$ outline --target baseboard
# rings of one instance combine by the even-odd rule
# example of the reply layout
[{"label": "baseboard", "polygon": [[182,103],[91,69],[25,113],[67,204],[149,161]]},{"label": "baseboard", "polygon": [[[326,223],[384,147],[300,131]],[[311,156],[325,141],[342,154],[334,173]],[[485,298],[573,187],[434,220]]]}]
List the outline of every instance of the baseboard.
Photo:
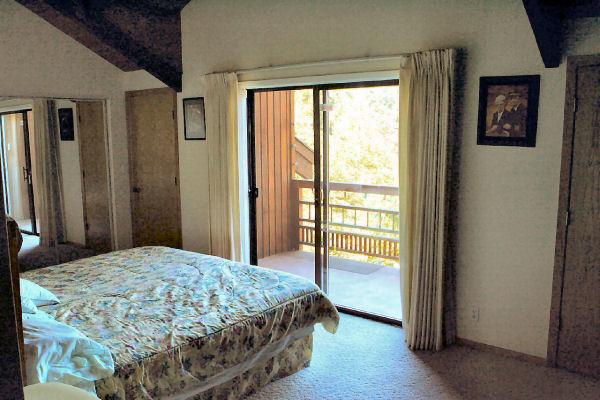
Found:
[{"label": "baseboard", "polygon": [[460,346],[468,347],[477,350],[515,359],[537,365],[543,366],[547,366],[547,362],[545,358],[540,357],[527,354],[482,343],[466,339],[460,338],[456,338],[456,344]]}]

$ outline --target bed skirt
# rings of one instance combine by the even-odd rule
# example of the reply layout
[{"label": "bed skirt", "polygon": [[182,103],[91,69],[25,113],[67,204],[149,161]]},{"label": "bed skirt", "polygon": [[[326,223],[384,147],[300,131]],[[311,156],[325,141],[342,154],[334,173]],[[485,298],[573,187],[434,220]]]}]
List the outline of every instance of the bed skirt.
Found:
[{"label": "bed skirt", "polygon": [[[182,392],[164,400],[230,400],[242,398],[255,393],[269,383],[293,374],[309,366],[312,357],[313,339],[313,334],[311,333],[293,341],[283,350],[271,357],[254,363],[242,373],[224,382],[203,391],[193,390],[186,390],[182,386]],[[119,381],[120,377],[114,376],[96,382],[97,395],[100,399],[111,400],[131,400],[122,398],[122,392],[113,390],[118,387],[122,387],[127,384]],[[153,398],[150,393],[144,393],[150,396],[142,398]],[[177,385],[177,381],[170,384]]]},{"label": "bed skirt", "polygon": [[245,372],[229,381],[202,393],[196,397],[192,397],[193,400],[214,400],[219,399],[228,400],[239,399],[257,392],[263,387],[274,381],[291,375],[309,366],[311,361],[312,353],[313,335],[311,334],[301,339],[297,340],[288,348],[270,359],[266,361],[255,365]]}]

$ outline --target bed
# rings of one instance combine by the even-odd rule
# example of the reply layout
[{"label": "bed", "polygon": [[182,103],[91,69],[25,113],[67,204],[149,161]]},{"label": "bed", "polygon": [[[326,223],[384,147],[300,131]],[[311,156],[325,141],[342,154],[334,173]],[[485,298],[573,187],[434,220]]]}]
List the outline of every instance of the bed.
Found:
[{"label": "bed", "polygon": [[59,304],[39,307],[58,321],[78,329],[89,338],[106,346],[114,358],[115,374],[95,382],[97,395],[102,399],[226,399],[243,397],[274,380],[293,374],[309,365],[312,352],[312,332],[315,324],[322,323],[325,329],[334,334],[340,317],[334,306],[317,286],[303,278],[282,272],[236,263],[215,257],[163,247],[141,247],[106,254],[23,273],[21,277],[36,283],[53,292],[60,300]]}]

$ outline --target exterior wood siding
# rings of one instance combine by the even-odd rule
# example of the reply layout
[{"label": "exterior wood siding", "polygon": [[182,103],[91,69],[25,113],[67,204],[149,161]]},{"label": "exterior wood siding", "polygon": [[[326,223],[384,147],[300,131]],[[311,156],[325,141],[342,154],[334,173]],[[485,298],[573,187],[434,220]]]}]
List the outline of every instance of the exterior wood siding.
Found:
[{"label": "exterior wood siding", "polygon": [[255,93],[255,129],[256,177],[259,194],[257,201],[257,250],[259,259],[275,254],[298,249],[298,209],[297,204],[298,194],[292,184],[295,156],[292,145],[294,136],[293,123],[293,93],[289,91],[265,91]]}]

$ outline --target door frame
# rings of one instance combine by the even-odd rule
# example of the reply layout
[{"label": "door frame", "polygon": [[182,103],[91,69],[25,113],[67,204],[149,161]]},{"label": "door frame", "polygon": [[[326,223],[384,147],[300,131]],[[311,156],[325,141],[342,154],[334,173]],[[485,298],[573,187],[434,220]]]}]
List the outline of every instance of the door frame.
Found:
[{"label": "door frame", "polygon": [[571,177],[573,157],[573,142],[575,130],[575,114],[577,110],[577,75],[579,68],[593,66],[600,66],[600,55],[587,55],[583,56],[572,56],[567,58],[567,70],[563,130],[563,138],[557,219],[557,226],[551,303],[547,352],[547,365],[551,367],[557,367],[557,356],[561,323],[561,310],[564,280],[566,249],[569,219]]},{"label": "door frame", "polygon": [[107,182],[107,189],[108,195],[107,200],[109,220],[109,230],[111,251],[116,250],[116,240],[114,228],[114,216],[112,204],[112,194],[111,169],[109,153],[110,149],[109,146],[108,123],[107,114],[108,116],[107,104],[105,100],[72,100],[74,103],[74,108],[76,116],[77,132],[77,146],[79,155],[80,175],[82,197],[84,232],[86,246],[89,246],[88,215],[88,207],[86,204],[86,189],[82,153],[82,144],[80,128],[81,120],[78,107],[80,102],[97,102],[101,104],[102,108],[103,137],[104,141],[105,158],[106,168],[105,170]]},{"label": "door frame", "polygon": [[[134,122],[131,115],[131,102],[134,97],[143,96],[147,94],[161,93],[166,92],[172,96],[173,112],[174,147],[175,153],[175,182],[177,197],[178,208],[177,215],[178,244],[177,248],[181,249],[183,245],[182,215],[181,204],[181,188],[179,152],[179,135],[177,115],[178,109],[177,93],[172,89],[168,87],[159,88],[135,90],[125,92],[125,104],[128,146],[129,182],[130,205],[132,216],[135,209],[135,204],[136,200],[134,197],[135,189],[137,184],[133,170],[133,162],[134,158],[132,138],[132,133],[134,129]],[[132,223],[131,239],[133,246],[136,246],[136,232]]]},{"label": "door frame", "polygon": [[[320,83],[291,86],[281,86],[250,88],[246,88],[246,118],[248,182],[249,210],[250,264],[258,266],[257,247],[258,243],[256,198],[260,195],[259,190],[256,186],[256,163],[254,103],[254,93],[273,91],[308,89],[313,89],[313,117],[314,149],[321,149],[322,123],[327,118],[326,111],[320,111],[321,94],[329,90],[389,86],[399,85],[399,79],[393,78],[387,78],[378,80],[359,80],[336,83]],[[321,186],[322,164],[323,158],[320,151],[314,151],[314,172],[313,176],[315,199],[315,282],[317,286],[327,293],[328,285],[328,251],[324,252],[321,257],[317,257],[317,250],[323,247],[322,236],[316,233],[322,231],[322,223],[328,220],[322,221],[321,216],[327,217],[327,212],[321,213],[321,207],[327,207],[328,197]],[[336,304],[336,308],[342,312],[367,318],[381,322],[402,326],[402,321],[390,317],[370,313],[360,310]],[[329,185],[324,181],[326,193]],[[328,235],[326,231],[325,240],[327,245]],[[328,177],[327,170],[324,175]]]},{"label": "door frame", "polygon": [[[27,183],[29,210],[32,230],[30,231],[20,228],[21,232],[32,235],[40,236],[39,230],[37,228],[37,219],[35,207],[34,192],[32,174],[31,152],[30,145],[30,134],[29,125],[27,116],[29,112],[33,113],[32,108],[28,107],[25,108],[12,110],[10,111],[0,112],[0,139],[4,144],[4,136],[2,126],[1,117],[5,115],[16,114],[21,114],[23,123],[23,133],[25,161],[28,174]],[[7,177],[5,167],[7,167],[4,163],[2,166],[3,189],[6,189],[8,184],[6,181]],[[6,160],[6,156],[3,143],[0,150],[2,153],[2,160]],[[4,190],[5,206],[8,207],[8,194],[6,190]]]},{"label": "door frame", "polygon": [[23,110],[23,123],[24,145],[27,172],[28,174],[28,191],[30,215],[32,232],[27,232],[33,235],[40,236],[39,230],[37,226],[37,218],[35,206],[35,196],[33,184],[32,169],[30,138],[31,133],[29,127],[28,114],[30,111],[33,120],[33,109]]}]

